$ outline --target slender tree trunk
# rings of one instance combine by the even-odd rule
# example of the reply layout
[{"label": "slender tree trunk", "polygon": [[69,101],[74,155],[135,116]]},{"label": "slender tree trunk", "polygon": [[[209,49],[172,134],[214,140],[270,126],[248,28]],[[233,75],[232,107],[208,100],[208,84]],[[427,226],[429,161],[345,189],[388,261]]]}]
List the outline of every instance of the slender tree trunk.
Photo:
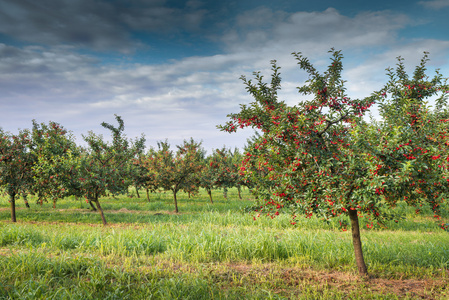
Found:
[{"label": "slender tree trunk", "polygon": [[191,192],[189,190],[188,195],[188,199],[192,198],[191,197]]},{"label": "slender tree trunk", "polygon": [[97,211],[97,210],[93,204],[91,199],[89,199],[88,202],[90,205],[93,211]]},{"label": "slender tree trunk", "polygon": [[224,187],[223,190],[223,196],[227,201],[228,199],[227,193],[228,191],[227,187]]},{"label": "slender tree trunk", "polygon": [[53,207],[55,210],[56,206],[56,200],[53,200]]},{"label": "slender tree trunk", "polygon": [[352,234],[353,244],[356,262],[358,270],[360,275],[366,276],[368,274],[366,265],[364,259],[362,249],[362,245],[360,237],[360,231],[358,218],[357,211],[355,210],[349,210],[349,218],[350,216]]},{"label": "slender tree trunk", "polygon": [[210,188],[206,188],[208,194],[210,199],[210,201],[213,205],[212,194],[212,190]]},{"label": "slender tree trunk", "polygon": [[16,193],[12,193],[11,195],[10,193],[10,197],[11,213],[11,220],[12,222],[16,222],[16,218],[15,201],[15,197]]},{"label": "slender tree trunk", "polygon": [[175,212],[178,213],[177,197],[177,190],[175,189],[173,189],[174,200],[175,208]]},{"label": "slender tree trunk", "polygon": [[26,207],[29,208],[30,208],[29,201],[28,203],[27,196],[25,195],[23,195],[23,199]]},{"label": "slender tree trunk", "polygon": [[140,197],[138,186],[135,187],[136,191],[137,198],[141,198]]},{"label": "slender tree trunk", "polygon": [[103,211],[101,207],[98,199],[98,195],[95,195],[95,200],[94,200],[97,207],[100,213],[100,215],[102,219],[103,225],[106,226],[107,224],[107,222],[104,215]]},{"label": "slender tree trunk", "polygon": [[237,186],[238,194],[239,199],[242,199],[241,192],[241,187],[239,186]]},{"label": "slender tree trunk", "polygon": [[149,190],[150,189],[146,188],[146,193],[147,201],[150,202],[149,194]]}]

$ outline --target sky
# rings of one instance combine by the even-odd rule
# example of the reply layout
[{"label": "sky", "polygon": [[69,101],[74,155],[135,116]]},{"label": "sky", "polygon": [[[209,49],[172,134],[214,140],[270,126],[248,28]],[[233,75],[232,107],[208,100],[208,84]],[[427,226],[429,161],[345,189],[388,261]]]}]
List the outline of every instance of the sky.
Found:
[{"label": "sky", "polygon": [[291,52],[302,52],[322,72],[329,63],[329,49],[334,48],[342,51],[345,78],[349,97],[361,98],[382,87],[387,81],[384,69],[395,66],[398,56],[404,57],[408,71],[419,63],[424,51],[430,52],[429,70],[440,69],[445,77],[449,77],[449,0],[380,0],[376,1],[350,0],[254,0],[224,1],[192,0],[0,0],[0,127],[15,134],[20,129],[31,128],[33,118],[39,123],[58,122],[74,134],[77,144],[83,144],[82,136],[91,131],[109,137],[109,133],[99,125],[103,122],[115,124],[114,113],[124,118],[126,137],[133,138],[145,134],[148,148],[166,139],[174,146],[191,137],[200,142],[207,151],[225,146],[243,148],[247,139],[253,133],[250,129],[231,134],[219,131],[215,126],[226,123],[228,114],[239,112],[239,104],[249,104],[252,100],[240,78],[243,74],[250,79],[254,71],[259,71],[269,80],[272,59],[281,67],[282,87],[279,98],[294,106],[302,99],[295,88],[304,83],[308,76],[297,65]]}]

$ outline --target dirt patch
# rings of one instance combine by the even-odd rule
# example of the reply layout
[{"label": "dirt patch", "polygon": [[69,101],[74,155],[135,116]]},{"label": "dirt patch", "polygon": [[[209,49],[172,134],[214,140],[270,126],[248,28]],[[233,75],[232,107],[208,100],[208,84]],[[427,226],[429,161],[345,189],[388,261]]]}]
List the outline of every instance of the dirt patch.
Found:
[{"label": "dirt patch", "polygon": [[[12,209],[9,207],[2,207],[1,206],[0,211],[9,211]],[[29,209],[25,207],[16,207],[15,209],[16,211],[25,209]]]},{"label": "dirt patch", "polygon": [[263,278],[269,278],[273,283],[274,292],[282,294],[285,292],[288,294],[294,293],[299,295],[303,287],[313,287],[318,290],[327,290],[336,291],[348,295],[352,295],[354,291],[358,291],[375,295],[383,295],[394,294],[400,298],[425,299],[441,299],[440,293],[447,293],[447,288],[449,285],[449,278],[427,279],[416,279],[394,280],[379,278],[363,278],[353,273],[334,271],[305,269],[301,268],[281,268],[275,265],[261,265],[256,266],[245,264],[229,264],[224,268],[214,271],[217,281],[228,280],[235,281],[235,278],[239,279],[233,285],[242,286],[250,284],[255,284]]},{"label": "dirt patch", "polygon": [[122,213],[131,214],[150,215],[148,216],[155,215],[178,215],[181,213],[177,213],[173,211],[156,211],[158,212],[151,211],[131,210],[130,210],[126,208],[121,208],[117,210],[103,210],[105,214],[117,214]]},{"label": "dirt patch", "polygon": [[[158,211],[156,212],[152,211],[130,210],[124,207],[117,210],[104,210],[102,211],[106,214],[112,214],[125,213],[130,214],[153,215],[180,215],[181,213],[177,213],[173,211]],[[65,213],[75,213],[73,212],[85,214],[98,213],[98,211],[95,211],[89,208],[90,209],[84,208],[83,209],[77,208],[69,208],[65,209],[53,209],[49,210],[52,212]],[[8,207],[1,207],[0,212],[3,211],[8,211],[11,209]],[[16,207],[16,211],[19,210],[28,209],[26,208],[20,207]],[[182,213],[185,214],[187,213]]]},{"label": "dirt patch", "polygon": [[410,280],[412,279],[404,280],[398,280],[376,279],[372,279],[366,283],[372,291],[381,292],[386,292],[395,294],[399,296],[403,297],[407,296],[416,297],[420,299],[435,299],[431,292],[432,290],[437,289],[445,288],[449,282],[441,280]]},{"label": "dirt patch", "polygon": [[129,210],[126,208],[122,208],[113,212],[120,213],[131,213],[134,211]]},{"label": "dirt patch", "polygon": [[[352,299],[356,295],[362,295],[364,299],[373,299],[383,295],[395,295],[400,299],[447,299],[449,282],[449,276],[425,279],[392,279],[371,277],[363,278],[354,273],[332,270],[318,270],[301,267],[284,267],[273,263],[261,264],[235,263],[207,263],[203,264],[174,262],[163,258],[159,259],[155,256],[135,257],[131,263],[133,270],[142,274],[153,272],[155,267],[162,272],[159,276],[172,276],[172,274],[199,274],[207,280],[220,286],[224,290],[232,288],[260,287],[273,293],[293,299],[299,298],[306,289],[311,289],[320,292],[326,292],[330,295],[346,295]],[[108,268],[123,268],[122,258],[113,256],[99,257],[95,257],[105,261]],[[8,257],[13,254],[12,250],[0,247],[0,256]],[[77,255],[86,256],[91,255],[78,253]]]},{"label": "dirt patch", "polygon": [[0,248],[0,256],[4,256],[9,257],[12,255],[12,250],[7,248]]},{"label": "dirt patch", "polygon": [[[300,296],[303,289],[312,287],[318,291],[330,291],[336,294],[354,296],[355,292],[364,295],[364,299],[376,298],[381,295],[395,295],[400,299],[446,299],[449,285],[449,277],[430,279],[388,279],[371,277],[367,278],[361,277],[354,273],[331,270],[316,270],[299,267],[285,268],[275,264],[242,264],[236,263],[230,264],[218,263],[197,265],[193,264],[185,264],[161,261],[157,266],[162,270],[177,273],[196,273],[200,270],[215,283],[221,285],[224,289],[232,287],[262,286],[277,294],[289,297],[296,295],[293,299]],[[137,268],[142,272],[146,272],[149,266],[142,265]]]}]

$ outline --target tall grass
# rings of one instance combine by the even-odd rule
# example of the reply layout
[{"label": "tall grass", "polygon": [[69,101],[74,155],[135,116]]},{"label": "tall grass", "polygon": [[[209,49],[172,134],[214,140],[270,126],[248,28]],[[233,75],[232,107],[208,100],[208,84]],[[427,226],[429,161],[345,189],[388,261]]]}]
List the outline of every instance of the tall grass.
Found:
[{"label": "tall grass", "polygon": [[[310,268],[321,270],[335,270],[354,273],[355,267],[351,235],[341,230],[337,219],[326,223],[316,218],[299,218],[293,227],[289,214],[281,214],[278,218],[260,217],[254,220],[252,215],[242,212],[242,208],[251,204],[249,200],[236,200],[236,195],[231,194],[232,200],[224,200],[220,192],[215,192],[212,205],[205,194],[189,199],[184,194],[180,201],[180,214],[174,214],[170,194],[156,194],[149,203],[143,198],[106,198],[102,200],[110,226],[102,227],[97,213],[89,211],[85,203],[71,198],[57,202],[57,209],[52,209],[50,203],[18,211],[18,223],[10,223],[6,199],[0,200],[0,270],[7,270],[0,273],[0,298],[13,299],[221,299],[229,298],[263,299],[287,297],[291,287],[287,286],[277,276],[268,281],[267,273],[249,281],[244,275],[232,274],[224,279],[215,266],[241,265]],[[385,278],[447,278],[446,271],[449,267],[449,233],[440,230],[428,211],[416,216],[413,209],[401,205],[397,208],[407,220],[399,223],[387,222],[387,229],[362,230],[362,239],[365,258],[372,273]],[[319,296],[344,299],[350,297],[352,292],[299,284],[302,293],[294,292],[294,298],[313,299]],[[363,293],[364,289],[359,287],[354,290]],[[362,225],[369,221],[362,219]],[[378,294],[380,300],[383,294]]]},{"label": "tall grass", "polygon": [[[122,256],[159,254],[168,259],[190,262],[234,262],[239,261],[280,262],[285,260],[300,261],[305,263],[327,267],[346,266],[353,267],[353,251],[350,233],[332,230],[317,230],[305,228],[283,228],[281,219],[271,222],[279,222],[278,227],[265,227],[258,224],[249,224],[234,225],[241,221],[245,222],[246,217],[242,215],[226,215],[219,217],[217,213],[212,214],[216,216],[207,222],[200,222],[201,218],[190,224],[183,222],[165,222],[136,226],[131,225],[108,228],[66,224],[15,224],[1,223],[0,228],[0,246],[24,247],[33,249],[42,248],[64,251],[73,249],[77,251],[105,255],[112,254]],[[367,231],[363,233],[364,250],[368,264],[406,265],[422,267],[449,268],[449,235],[444,231],[427,234],[418,232],[382,231]]]}]

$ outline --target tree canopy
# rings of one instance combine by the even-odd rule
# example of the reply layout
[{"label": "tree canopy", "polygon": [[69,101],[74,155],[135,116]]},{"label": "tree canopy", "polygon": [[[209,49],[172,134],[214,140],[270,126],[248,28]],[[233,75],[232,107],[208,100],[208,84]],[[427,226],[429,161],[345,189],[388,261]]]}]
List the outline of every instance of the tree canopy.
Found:
[{"label": "tree canopy", "polygon": [[[401,59],[395,72],[389,68],[390,80],[382,90],[362,99],[352,99],[347,95],[342,73],[342,53],[332,49],[330,63],[325,72],[321,73],[300,53],[293,53],[300,68],[308,74],[308,79],[297,91],[310,98],[291,107],[277,98],[281,85],[280,69],[273,60],[271,82],[267,84],[259,72],[254,72],[254,81],[242,76],[246,89],[255,100],[248,105],[241,105],[240,112],[228,115],[231,120],[218,128],[228,132],[235,132],[238,128],[252,127],[260,132],[247,148],[242,169],[247,178],[255,178],[257,197],[266,201],[258,210],[272,217],[279,215],[279,210],[287,207],[291,209],[294,219],[299,213],[309,217],[315,214],[324,219],[345,215],[350,219],[357,266],[361,274],[367,274],[360,241],[359,216],[363,215],[379,221],[396,217],[389,210],[400,198],[420,194],[409,186],[412,181],[417,185],[421,182],[420,190],[427,189],[427,198],[415,197],[406,203],[414,205],[429,202],[436,209],[435,199],[443,199],[447,194],[446,190],[437,192],[428,183],[442,182],[441,167],[422,172],[443,149],[444,140],[435,136],[445,131],[441,113],[447,106],[444,95],[438,99],[436,112],[430,112],[423,99],[448,90],[439,73],[431,81],[424,75],[426,55],[416,69],[414,77],[408,81]],[[364,117],[374,103],[380,103],[380,122],[367,122]],[[413,153],[404,154],[406,149],[423,149],[427,154],[423,156],[423,161],[409,158]],[[435,144],[431,147],[429,139],[434,139]],[[423,173],[430,178],[423,182]],[[384,144],[390,145],[385,149],[381,149]],[[409,86],[415,86],[411,94]],[[421,128],[425,122],[427,130]],[[394,148],[403,149],[395,153]],[[390,92],[391,98],[384,97]]]}]

